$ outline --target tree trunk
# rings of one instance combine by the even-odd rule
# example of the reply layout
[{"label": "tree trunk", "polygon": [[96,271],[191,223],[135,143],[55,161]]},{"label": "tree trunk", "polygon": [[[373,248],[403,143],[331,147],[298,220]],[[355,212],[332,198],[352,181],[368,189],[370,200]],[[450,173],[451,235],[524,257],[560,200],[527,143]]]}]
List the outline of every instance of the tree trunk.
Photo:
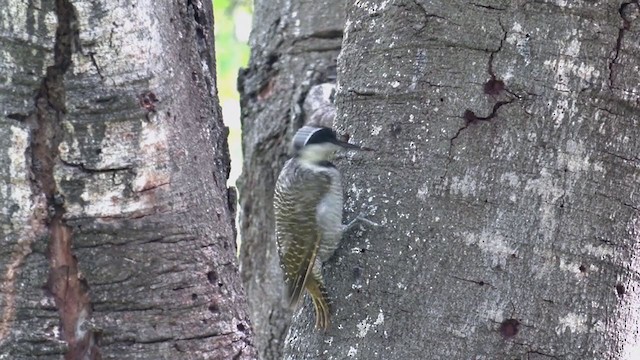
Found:
[{"label": "tree trunk", "polygon": [[211,3],[193,1],[163,2],[91,2],[60,0],[38,3],[0,0],[0,123],[0,203],[2,207],[0,245],[0,359],[254,359],[251,330],[235,257],[232,202],[225,184],[230,166],[225,131],[222,123],[215,84]]},{"label": "tree trunk", "polygon": [[251,38],[252,53],[249,68],[240,73],[239,88],[241,94],[244,166],[243,173],[238,182],[240,206],[240,232],[242,241],[240,254],[241,270],[256,334],[256,343],[263,360],[282,359],[282,348],[292,314],[283,300],[283,282],[275,245],[273,209],[273,190],[277,176],[288,155],[289,142],[294,132],[312,117],[305,103],[309,104],[309,94],[315,85],[319,85],[315,102],[311,101],[311,107],[321,106],[326,87],[318,84],[335,83],[337,57],[340,49],[344,24],[343,2],[339,0],[327,0],[312,2],[256,0],[254,4],[254,26]]},{"label": "tree trunk", "polygon": [[[640,200],[636,190],[640,172],[640,105],[639,42],[640,12],[638,2],[495,1],[457,2],[397,1],[350,1],[338,71],[337,126],[346,129],[353,141],[379,150],[373,155],[356,155],[336,164],[345,174],[348,214],[368,204],[377,208],[372,219],[385,225],[377,231],[365,228],[346,237],[336,255],[325,266],[325,277],[333,300],[333,325],[326,334],[314,331],[310,303],[293,320],[284,351],[284,359],[548,359],[630,359],[638,355],[638,246],[640,239]],[[269,139],[284,149],[286,137],[281,133]],[[276,127],[274,120],[261,122],[262,127]],[[279,164],[279,158],[268,158],[262,160]]]}]

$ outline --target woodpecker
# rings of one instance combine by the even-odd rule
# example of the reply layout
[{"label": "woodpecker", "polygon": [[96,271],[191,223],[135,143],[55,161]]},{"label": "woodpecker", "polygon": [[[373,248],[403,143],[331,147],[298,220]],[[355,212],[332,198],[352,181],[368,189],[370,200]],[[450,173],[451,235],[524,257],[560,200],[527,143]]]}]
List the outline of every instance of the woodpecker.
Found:
[{"label": "woodpecker", "polygon": [[353,150],[372,150],[339,140],[332,128],[305,126],[298,130],[292,141],[294,156],[286,162],[277,179],[274,196],[277,247],[284,276],[287,299],[291,307],[295,307],[302,299],[305,288],[310,295],[315,309],[316,319],[316,328],[327,329],[330,316],[329,301],[322,275],[322,264],[328,260],[337,248],[343,234],[360,221],[376,226],[362,213],[348,224],[342,224],[343,190],[340,171],[330,162],[337,150],[341,148]]}]

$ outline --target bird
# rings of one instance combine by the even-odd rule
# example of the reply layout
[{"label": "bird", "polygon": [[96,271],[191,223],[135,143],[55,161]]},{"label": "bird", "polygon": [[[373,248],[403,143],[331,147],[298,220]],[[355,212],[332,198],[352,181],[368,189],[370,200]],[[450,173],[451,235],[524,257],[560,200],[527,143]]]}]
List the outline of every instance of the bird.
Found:
[{"label": "bird", "polygon": [[306,290],[309,294],[315,309],[316,321],[315,328],[327,330],[330,319],[330,302],[322,274],[322,264],[330,258],[338,247],[343,234],[359,222],[363,222],[375,226],[379,225],[366,218],[366,213],[362,213],[347,224],[342,224],[343,200],[343,190],[340,172],[331,161],[339,149],[356,150],[373,150],[339,140],[334,130],[328,127],[304,126],[297,131],[292,141],[293,157],[286,162],[279,175],[275,185],[274,198],[274,209],[277,246],[281,267],[284,273],[285,295],[290,307],[294,308],[299,304]]}]

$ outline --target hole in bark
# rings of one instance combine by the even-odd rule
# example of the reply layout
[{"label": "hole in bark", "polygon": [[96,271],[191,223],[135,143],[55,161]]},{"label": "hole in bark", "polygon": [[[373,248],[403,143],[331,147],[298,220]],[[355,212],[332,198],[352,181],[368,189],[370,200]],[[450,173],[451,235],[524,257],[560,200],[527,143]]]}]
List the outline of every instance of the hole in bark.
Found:
[{"label": "hole in bark", "polygon": [[198,297],[198,295],[194,293],[191,295],[192,300],[195,301]]},{"label": "hole in bark", "polygon": [[487,81],[484,86],[484,93],[490,95],[499,95],[505,89],[505,85],[503,81],[495,79],[490,79],[492,80]]},{"label": "hole in bark", "polygon": [[271,78],[259,91],[257,96],[258,100],[262,101],[268,98],[272,95],[276,82],[275,78]]},{"label": "hole in bark", "polygon": [[486,283],[483,281],[479,281],[477,284],[480,286],[484,286]]},{"label": "hole in bark", "polygon": [[273,54],[273,53],[269,55],[267,59],[267,66],[271,66],[276,63],[279,59],[279,55],[277,54]]},{"label": "hole in bark", "polygon": [[518,328],[520,324],[518,320],[514,319],[506,319],[501,323],[499,331],[503,337],[508,338],[514,337],[518,333],[519,329]]},{"label": "hole in bark", "polygon": [[211,285],[215,284],[217,281],[217,276],[214,270],[207,272],[207,278]]},{"label": "hole in bark", "polygon": [[584,266],[583,264],[579,266],[579,267],[580,272],[584,272],[582,273],[586,272],[586,269],[587,271],[585,264]]},{"label": "hole in bark", "polygon": [[196,30],[197,35],[201,38],[205,38],[206,36],[203,28],[199,27]]},{"label": "hole in bark", "polygon": [[[619,9],[619,14],[623,21],[623,26],[620,30],[621,34],[619,36],[621,39],[624,33],[623,30],[629,30],[632,22],[638,17],[640,8],[640,3],[629,1],[622,4]],[[623,40],[619,40],[616,50],[620,50],[620,42]]]},{"label": "hole in bark", "polygon": [[219,308],[216,304],[210,304],[208,308],[208,310],[212,313],[219,313],[220,309]]},{"label": "hole in bark", "polygon": [[156,95],[152,92],[147,92],[139,95],[139,100],[140,106],[150,112],[154,112],[156,111],[155,107],[155,103],[159,101]]},{"label": "hole in bark", "polygon": [[237,327],[238,331],[244,332],[246,330],[244,325],[240,323],[236,325],[238,326]]},{"label": "hole in bark", "polygon": [[401,131],[401,127],[400,124],[396,123],[393,123],[391,126],[391,134],[395,136],[399,135]]},{"label": "hole in bark", "polygon": [[11,113],[13,114],[9,114],[8,113],[7,118],[14,120],[21,121],[27,120],[25,119],[29,116],[27,116],[23,114],[17,113]]},{"label": "hole in bark", "polygon": [[439,98],[440,102],[444,102],[444,98],[440,98],[440,100]]},{"label": "hole in bark", "polygon": [[478,120],[478,118],[474,112],[470,110],[465,110],[463,117],[466,121],[467,123],[471,123]]},{"label": "hole in bark", "polygon": [[621,297],[625,294],[626,290],[623,284],[617,284],[616,287],[616,291],[619,297]]}]

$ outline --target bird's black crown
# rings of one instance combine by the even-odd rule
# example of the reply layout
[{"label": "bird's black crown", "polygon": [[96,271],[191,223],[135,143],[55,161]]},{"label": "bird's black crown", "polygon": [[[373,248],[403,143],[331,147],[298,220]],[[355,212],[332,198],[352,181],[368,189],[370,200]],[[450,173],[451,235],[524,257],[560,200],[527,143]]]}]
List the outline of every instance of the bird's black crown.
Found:
[{"label": "bird's black crown", "polygon": [[336,133],[330,128],[324,127],[320,127],[304,126],[298,130],[293,140],[293,145],[295,150],[297,151],[308,145],[313,144],[332,143],[336,143],[337,141]]}]

